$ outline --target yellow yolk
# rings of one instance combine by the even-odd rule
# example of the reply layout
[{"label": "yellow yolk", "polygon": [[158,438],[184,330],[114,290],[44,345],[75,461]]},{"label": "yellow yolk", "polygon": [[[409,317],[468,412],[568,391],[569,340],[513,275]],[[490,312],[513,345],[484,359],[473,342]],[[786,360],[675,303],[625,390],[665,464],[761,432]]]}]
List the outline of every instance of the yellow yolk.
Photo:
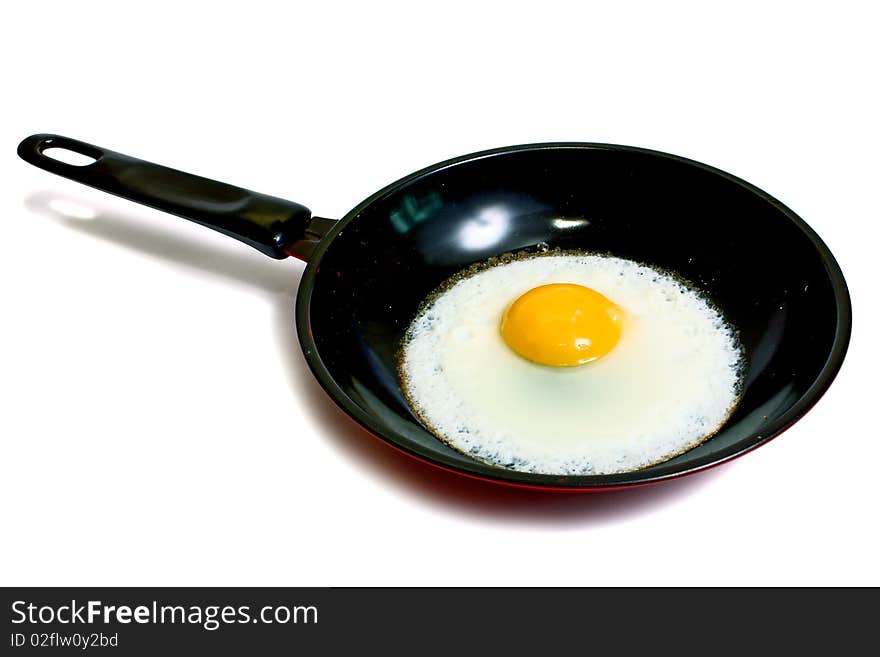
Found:
[{"label": "yellow yolk", "polygon": [[591,362],[607,354],[617,343],[621,335],[623,311],[611,301],[591,288],[574,284],[548,284],[531,289],[515,300],[506,310],[501,321],[501,335],[510,348],[522,357],[539,364],[549,366],[576,366]]}]

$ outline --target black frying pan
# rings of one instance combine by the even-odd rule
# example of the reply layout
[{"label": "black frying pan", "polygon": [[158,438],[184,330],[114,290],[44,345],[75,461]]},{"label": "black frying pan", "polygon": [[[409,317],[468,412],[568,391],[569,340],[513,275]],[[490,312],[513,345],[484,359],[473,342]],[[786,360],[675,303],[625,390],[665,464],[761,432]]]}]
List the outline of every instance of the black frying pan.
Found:
[{"label": "black frying pan", "polygon": [[[304,206],[163,167],[65,137],[35,134],[19,144],[18,155],[39,168],[202,224],[236,238],[275,258],[298,257],[308,262],[298,292],[296,312],[298,333],[307,362],[325,390],[346,413],[381,439],[408,454],[457,473],[524,487],[592,491],[652,483],[699,471],[731,459],[769,441],[796,422],[829,387],[845,356],[851,329],[850,300],[842,272],[827,247],[802,219],[774,198],[742,180],[704,164],[646,149],[590,143],[548,143],[494,149],[442,162],[401,179],[366,199],[339,221],[314,217]],[[570,476],[523,473],[485,464],[449,448],[420,425],[401,393],[395,358],[403,334],[422,300],[444,280],[471,264],[502,253],[543,250],[548,247],[610,253],[679,273],[710,296],[739,330],[748,361],[742,402],[717,435],[680,456],[641,470],[616,475]],[[69,165],[43,154],[47,148],[63,148],[96,159],[86,166]]]}]

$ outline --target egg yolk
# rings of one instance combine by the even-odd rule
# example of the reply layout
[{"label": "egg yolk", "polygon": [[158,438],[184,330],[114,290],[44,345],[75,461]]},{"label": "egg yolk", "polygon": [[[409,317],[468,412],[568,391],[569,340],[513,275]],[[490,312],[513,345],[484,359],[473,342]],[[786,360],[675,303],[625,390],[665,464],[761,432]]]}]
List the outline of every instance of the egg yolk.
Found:
[{"label": "egg yolk", "polygon": [[531,289],[515,300],[504,313],[500,328],[502,337],[510,348],[522,357],[541,365],[563,367],[582,365],[602,357],[614,348],[620,338],[624,313],[618,306],[601,294],[590,288],[574,284],[548,284]]}]

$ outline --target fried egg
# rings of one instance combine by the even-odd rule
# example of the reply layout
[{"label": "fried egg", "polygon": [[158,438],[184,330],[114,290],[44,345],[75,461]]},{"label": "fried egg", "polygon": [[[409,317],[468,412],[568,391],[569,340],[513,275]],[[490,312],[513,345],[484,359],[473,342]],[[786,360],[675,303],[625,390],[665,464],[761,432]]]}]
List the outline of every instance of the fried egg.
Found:
[{"label": "fried egg", "polygon": [[445,286],[425,303],[406,333],[400,357],[400,373],[406,397],[424,426],[452,447],[492,465],[526,472],[575,475],[620,473],[649,466],[690,449],[717,431],[735,407],[740,395],[743,355],[735,333],[717,309],[693,287],[666,273],[627,259],[596,255],[550,254],[506,261],[459,278]]}]

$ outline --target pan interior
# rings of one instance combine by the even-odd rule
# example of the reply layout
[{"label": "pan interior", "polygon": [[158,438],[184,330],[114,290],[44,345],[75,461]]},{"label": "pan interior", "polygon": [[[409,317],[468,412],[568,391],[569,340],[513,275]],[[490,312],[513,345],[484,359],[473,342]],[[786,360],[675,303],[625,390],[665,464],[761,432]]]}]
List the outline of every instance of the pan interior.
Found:
[{"label": "pan interior", "polygon": [[[833,376],[826,364],[834,351],[842,359],[838,326],[846,300],[845,286],[829,253],[789,210],[752,187],[707,166],[648,151],[589,145],[545,145],[497,152],[446,164],[396,183],[352,211],[318,253],[303,281],[300,334],[311,363],[322,384],[346,410],[380,436],[410,452],[464,472],[525,483],[568,486],[628,484],[672,476],[725,459],[781,431],[809,406],[808,390],[818,381],[823,390]],[[747,358],[742,401],[716,436],[680,456],[642,470],[614,475],[574,477],[520,473],[485,465],[448,447],[421,426],[402,395],[396,364],[401,339],[423,300],[447,278],[478,262],[500,255],[558,249],[615,255],[674,272],[689,281],[715,302],[738,331]]]}]

